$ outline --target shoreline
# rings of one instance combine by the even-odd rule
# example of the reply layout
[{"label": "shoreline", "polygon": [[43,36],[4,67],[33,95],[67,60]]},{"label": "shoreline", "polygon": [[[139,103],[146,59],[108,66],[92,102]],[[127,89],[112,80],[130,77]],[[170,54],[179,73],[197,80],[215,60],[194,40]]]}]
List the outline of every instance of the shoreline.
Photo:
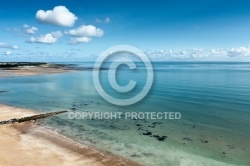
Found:
[{"label": "shoreline", "polygon": [[[67,137],[48,128],[32,122],[24,122],[26,123],[3,125],[0,126],[0,134],[5,136],[0,137],[0,165],[54,165],[58,164],[65,165],[83,165],[100,166],[104,165],[125,166],[125,165],[132,166],[139,166],[139,164],[114,155],[108,152],[104,152],[84,144],[76,141],[71,138]],[[34,115],[37,111],[25,109],[0,104],[0,120],[7,120],[13,118],[20,118],[26,116],[30,116]]]},{"label": "shoreline", "polygon": [[0,62],[0,78],[16,77],[21,76],[30,76],[48,74],[56,74],[74,71],[74,67],[71,66],[73,65],[52,64],[48,63],[20,63],[22,62],[14,63],[4,63]]}]

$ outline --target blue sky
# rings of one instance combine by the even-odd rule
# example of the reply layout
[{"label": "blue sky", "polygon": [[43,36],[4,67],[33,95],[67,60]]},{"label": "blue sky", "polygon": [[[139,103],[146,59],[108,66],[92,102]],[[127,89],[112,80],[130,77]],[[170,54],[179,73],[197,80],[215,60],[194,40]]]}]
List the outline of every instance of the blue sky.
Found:
[{"label": "blue sky", "polygon": [[[250,1],[211,0],[201,1],[195,0],[135,1],[129,0],[125,1],[81,0],[45,0],[41,1],[29,0],[25,1],[15,0],[1,1],[0,12],[0,61],[66,61],[76,61],[88,59],[96,56],[105,49],[118,44],[126,44],[135,46],[143,50],[153,58],[165,60],[171,56],[174,59],[193,59],[206,58],[208,59],[231,58],[235,60],[248,59],[250,55]],[[44,14],[50,10],[53,14],[51,15]],[[60,11],[56,13],[55,7]],[[40,9],[42,13],[37,14]]]}]

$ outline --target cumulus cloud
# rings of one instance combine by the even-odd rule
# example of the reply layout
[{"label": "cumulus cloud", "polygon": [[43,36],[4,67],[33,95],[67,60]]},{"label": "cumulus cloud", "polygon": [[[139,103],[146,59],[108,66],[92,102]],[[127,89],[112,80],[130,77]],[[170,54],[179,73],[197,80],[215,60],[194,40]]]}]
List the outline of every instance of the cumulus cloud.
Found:
[{"label": "cumulus cloud", "polygon": [[193,49],[188,49],[179,51],[167,50],[162,50],[154,51],[146,50],[144,51],[151,59],[156,60],[183,60],[188,59],[186,60],[197,59],[201,59],[208,58],[210,56],[208,52],[208,51],[205,50],[201,48],[195,48]]},{"label": "cumulus cloud", "polygon": [[189,49],[180,51],[167,50],[163,50],[153,51],[147,50],[143,51],[152,59],[155,60],[219,60],[221,59],[226,60],[235,59],[250,58],[250,46],[244,46],[246,47],[226,48],[219,48],[215,49],[207,50],[200,48]]},{"label": "cumulus cloud", "polygon": [[87,43],[91,41],[92,39],[89,37],[74,37],[76,38],[71,38],[71,41],[69,41],[70,44],[74,44],[83,43]]},{"label": "cumulus cloud", "polygon": [[10,45],[6,43],[0,43],[0,48],[14,49],[18,49],[19,47],[14,45]]},{"label": "cumulus cloud", "polygon": [[6,51],[5,50],[4,55],[11,55],[13,53],[10,51]]},{"label": "cumulus cloud", "polygon": [[250,57],[250,46],[246,47],[244,47],[232,48],[227,51],[227,55],[230,57],[235,57],[239,56],[244,57]]},{"label": "cumulus cloud", "polygon": [[34,38],[36,37],[31,37],[29,41],[27,42],[34,43],[38,43],[51,44],[56,42],[58,38],[59,38],[64,35],[62,33],[61,31],[55,31],[57,32],[53,32],[43,35],[39,36],[41,37],[38,37]]},{"label": "cumulus cloud", "polygon": [[110,18],[108,17],[107,17],[103,20],[102,20],[98,18],[96,20],[97,23],[109,23],[110,22]]},{"label": "cumulus cloud", "polygon": [[52,32],[51,35],[55,38],[59,38],[63,36],[63,33],[60,31],[54,31],[56,32]]},{"label": "cumulus cloud", "polygon": [[79,37],[99,37],[103,36],[104,32],[103,30],[95,27],[96,26],[90,25],[86,25],[88,26],[83,25],[75,29],[70,30],[65,32],[65,34],[68,34],[72,36]]},{"label": "cumulus cloud", "polygon": [[44,23],[52,24],[62,26],[72,27],[77,19],[79,19],[75,16],[76,15],[72,13],[64,6],[57,6],[52,10],[46,10],[48,11],[41,10],[37,11],[36,16],[36,18],[39,22]]},{"label": "cumulus cloud", "polygon": [[33,26],[30,26],[26,24],[23,25],[24,31],[25,33],[30,35],[35,34],[38,30],[38,28]]}]

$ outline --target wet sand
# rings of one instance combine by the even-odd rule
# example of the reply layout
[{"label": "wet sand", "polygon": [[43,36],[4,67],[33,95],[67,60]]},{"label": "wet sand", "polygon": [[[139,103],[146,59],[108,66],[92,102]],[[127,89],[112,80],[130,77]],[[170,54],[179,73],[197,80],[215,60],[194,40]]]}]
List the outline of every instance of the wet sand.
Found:
[{"label": "wet sand", "polygon": [[[80,165],[89,166],[87,165],[96,166],[102,166],[104,165],[111,166],[140,165],[113,155],[106,152],[104,153],[98,150],[92,148],[86,145],[81,144],[55,132],[40,125],[36,123],[32,122],[19,123],[8,125],[0,125],[0,166],[5,165],[15,166],[22,165],[30,166],[37,165],[35,166],[54,165],[66,165],[64,166],[72,165],[76,166]],[[4,105],[0,105],[0,121],[4,120],[8,120],[14,118],[18,118],[35,115],[37,112],[30,110],[23,109]]]},{"label": "wet sand", "polygon": [[2,68],[0,71],[0,77],[5,77],[22,76],[28,76],[37,75],[48,74],[52,74],[63,73],[71,71],[72,70],[66,70],[62,68],[43,67],[17,67],[19,68],[5,69],[3,70]]}]

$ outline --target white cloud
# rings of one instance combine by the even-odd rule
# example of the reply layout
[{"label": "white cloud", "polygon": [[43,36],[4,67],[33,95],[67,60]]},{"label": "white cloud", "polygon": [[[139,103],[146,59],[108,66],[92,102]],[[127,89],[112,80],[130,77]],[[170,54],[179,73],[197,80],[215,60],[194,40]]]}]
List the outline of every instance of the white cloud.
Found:
[{"label": "white cloud", "polygon": [[110,22],[110,18],[108,16],[104,21],[104,23],[109,23]]},{"label": "white cloud", "polygon": [[38,29],[36,27],[32,27],[28,29],[27,28],[25,32],[28,34],[35,34]]},{"label": "white cloud", "polygon": [[152,51],[146,50],[144,51],[151,59],[156,60],[222,60],[220,59],[227,60],[233,59],[236,60],[241,60],[245,58],[250,58],[250,46],[244,46],[246,47],[226,48],[220,48],[208,50],[205,50],[200,48],[190,49],[179,51],[166,50]]},{"label": "white cloud", "polygon": [[110,22],[110,18],[108,17],[107,17],[103,20],[102,20],[98,18],[96,20],[97,23],[109,23]]},{"label": "white cloud", "polygon": [[244,47],[232,48],[227,51],[227,55],[230,57],[235,57],[239,56],[244,57],[250,57],[250,46],[246,47]]},{"label": "white cloud", "polygon": [[99,37],[103,36],[104,32],[103,30],[95,27],[96,26],[90,25],[86,25],[88,26],[83,25],[75,29],[70,30],[65,32],[65,34],[67,34],[77,37]]},{"label": "white cloud", "polygon": [[29,25],[25,24],[24,23],[23,28],[26,28],[24,29],[31,27]]},{"label": "white cloud", "polygon": [[19,47],[14,45],[10,45],[6,43],[0,43],[0,48],[4,48],[13,49],[18,49]]},{"label": "white cloud", "polygon": [[209,57],[218,57],[235,58],[244,58],[249,57],[250,59],[250,46],[242,46],[244,47],[240,47],[225,49],[226,48],[213,49],[208,52]]},{"label": "white cloud", "polygon": [[38,30],[38,28],[33,26],[29,26],[28,24],[24,24],[23,27],[25,33],[29,35],[35,34]]},{"label": "white cloud", "polygon": [[56,42],[58,38],[59,38],[63,35],[61,31],[55,31],[57,32],[53,32],[43,35],[39,36],[41,37],[38,37],[34,38],[36,37],[31,37],[29,41],[27,42],[34,43],[38,43],[51,44]]},{"label": "white cloud", "polygon": [[4,55],[11,55],[13,53],[10,51],[6,51],[5,50]]},{"label": "white cloud", "polygon": [[92,39],[89,37],[74,37],[76,38],[72,38],[71,41],[69,41],[70,44],[74,44],[83,43],[87,43],[91,41]]},{"label": "white cloud", "polygon": [[35,34],[38,29],[39,28],[33,27],[27,29],[26,28],[25,33],[30,34]]},{"label": "white cloud", "polygon": [[75,16],[76,15],[72,13],[64,6],[57,6],[52,10],[46,10],[48,11],[41,10],[37,11],[36,16],[37,20],[43,23],[53,24],[57,25],[64,26],[72,27],[77,19],[79,19]]},{"label": "white cloud", "polygon": [[60,31],[54,31],[56,32],[52,32],[51,35],[56,38],[59,38],[63,36],[63,33]]}]

